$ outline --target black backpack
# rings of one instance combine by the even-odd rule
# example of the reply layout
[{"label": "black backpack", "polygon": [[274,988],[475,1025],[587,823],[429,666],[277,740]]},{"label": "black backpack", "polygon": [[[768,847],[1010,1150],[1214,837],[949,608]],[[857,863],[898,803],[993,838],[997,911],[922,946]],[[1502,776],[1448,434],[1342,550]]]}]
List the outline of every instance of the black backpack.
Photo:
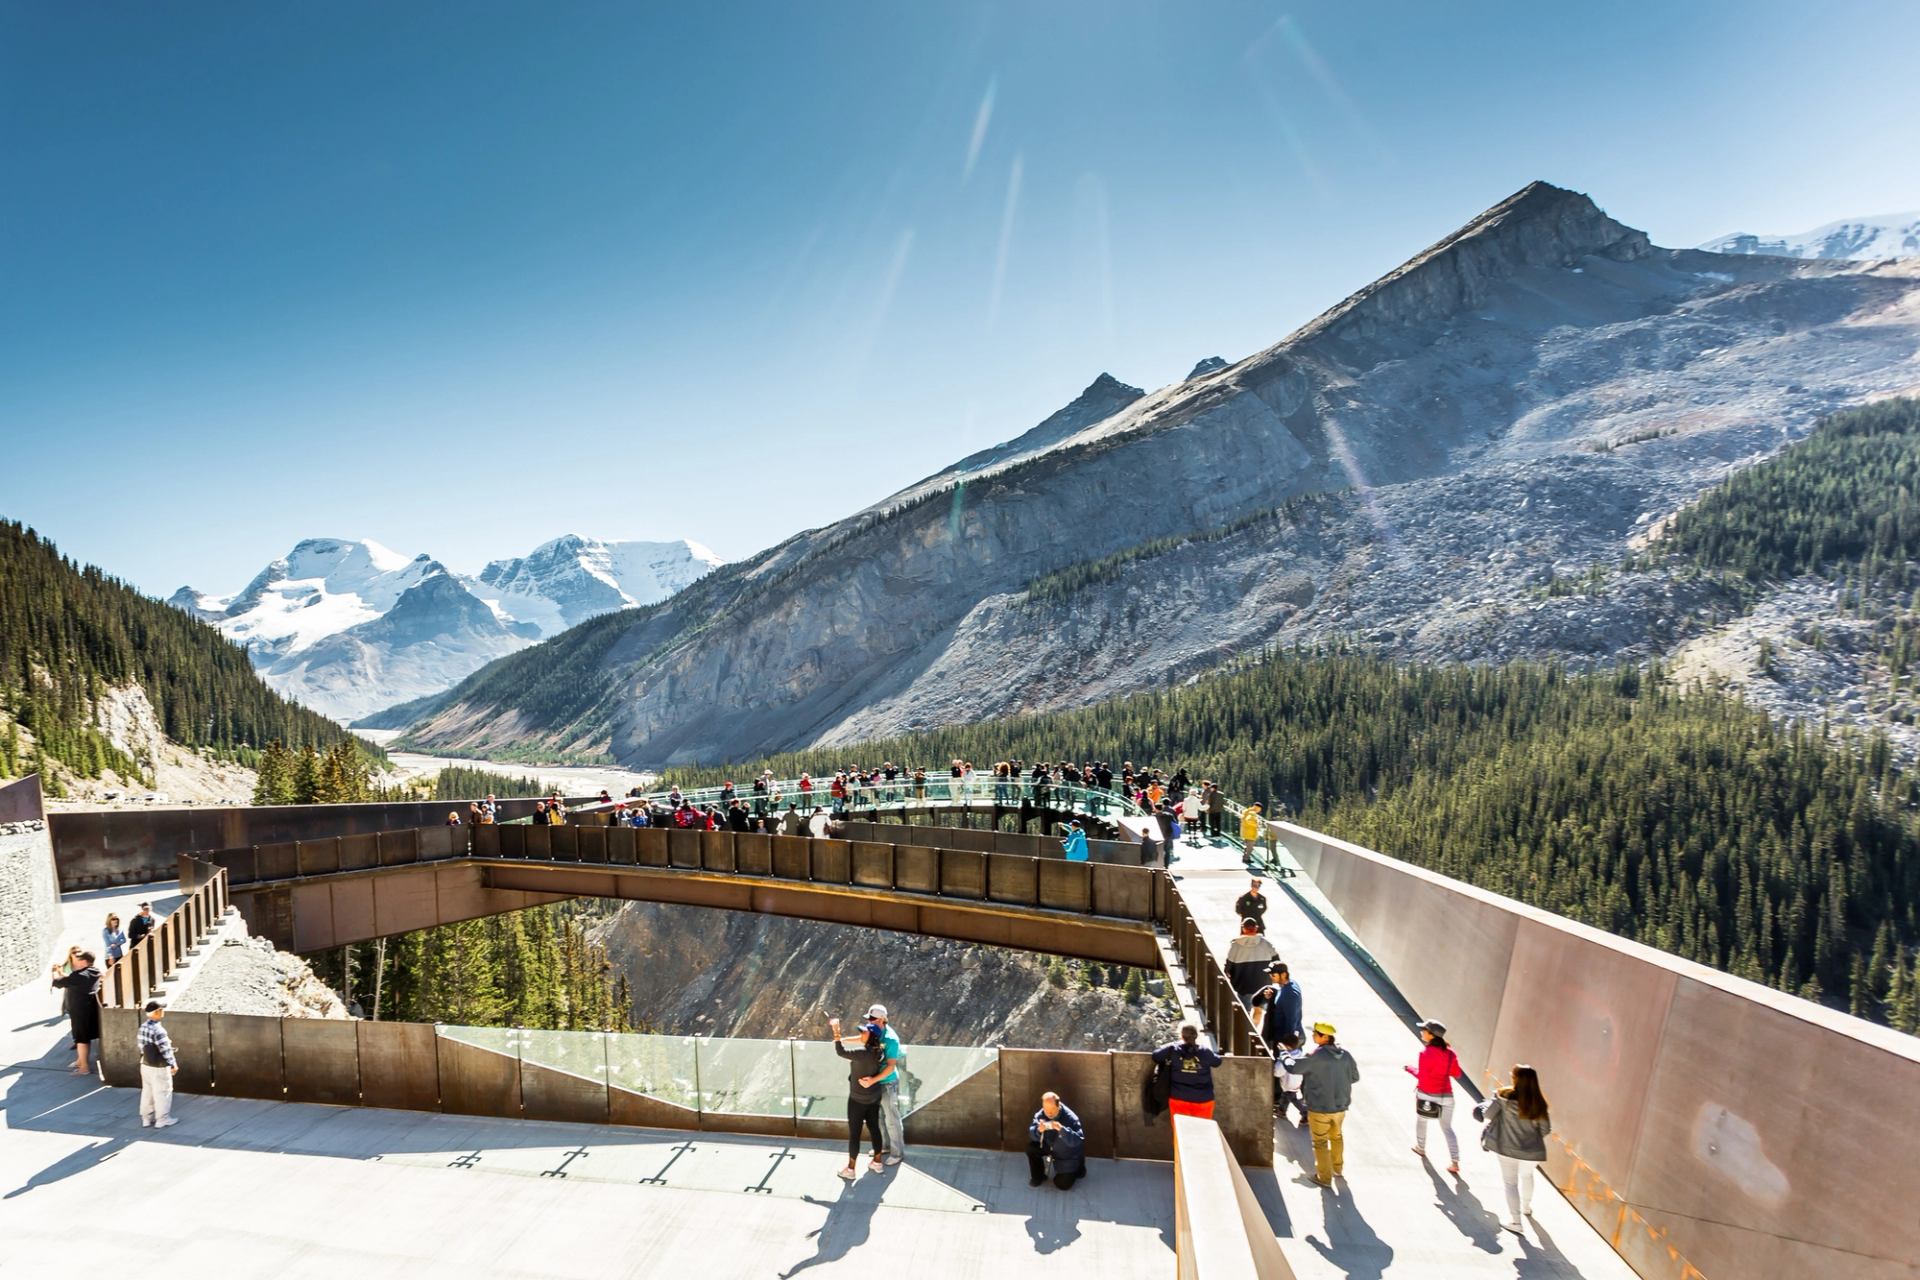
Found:
[{"label": "black backpack", "polygon": [[1168,1110],[1171,1092],[1172,1063],[1170,1059],[1155,1064],[1154,1070],[1142,1085],[1142,1104],[1144,1113],[1149,1117],[1158,1117]]}]

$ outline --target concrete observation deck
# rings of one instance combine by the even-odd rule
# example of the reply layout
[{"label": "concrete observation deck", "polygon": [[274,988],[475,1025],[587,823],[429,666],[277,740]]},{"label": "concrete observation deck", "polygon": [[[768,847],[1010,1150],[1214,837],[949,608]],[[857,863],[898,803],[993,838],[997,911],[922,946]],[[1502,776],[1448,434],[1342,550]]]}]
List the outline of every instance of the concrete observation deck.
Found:
[{"label": "concrete observation deck", "polygon": [[[1174,1267],[1173,1176],[1165,1162],[1093,1160],[1089,1178],[1070,1192],[1029,1188],[1019,1154],[919,1147],[893,1172],[840,1183],[841,1144],[176,1095],[174,1129],[141,1129],[135,1094],[67,1073],[66,1028],[55,997],[36,981],[0,999],[0,1275],[48,1275],[80,1258],[141,1258],[149,1276],[201,1275],[210,1257],[232,1274],[638,1276],[686,1268],[721,1277],[853,1273],[883,1266],[917,1275],[1167,1276]],[[1309,1276],[1629,1276],[1603,1240],[1543,1181],[1527,1241],[1499,1229],[1499,1173],[1463,1128],[1465,1177],[1458,1183],[1412,1157],[1410,1087],[1398,1067],[1414,1055],[1402,1014],[1285,890],[1273,887],[1270,928],[1306,990],[1309,1016],[1335,1019],[1365,1073],[1347,1125],[1347,1182],[1331,1193],[1295,1180],[1312,1164],[1304,1132],[1283,1128],[1276,1169],[1247,1171],[1291,1267]],[[1231,901],[1245,886],[1237,848],[1184,850],[1176,871],[1211,941],[1222,949],[1234,928]],[[93,941],[100,917],[149,897],[164,912],[178,896],[175,884],[68,894],[65,943]]]}]

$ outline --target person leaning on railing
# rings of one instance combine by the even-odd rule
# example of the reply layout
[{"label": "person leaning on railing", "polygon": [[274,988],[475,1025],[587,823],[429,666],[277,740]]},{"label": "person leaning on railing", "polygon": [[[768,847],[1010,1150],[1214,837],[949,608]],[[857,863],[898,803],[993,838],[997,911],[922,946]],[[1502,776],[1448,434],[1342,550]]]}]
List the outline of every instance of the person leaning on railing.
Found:
[{"label": "person leaning on railing", "polygon": [[1156,1049],[1151,1055],[1158,1069],[1168,1072],[1169,1088],[1168,1108],[1173,1114],[1212,1119],[1214,1112],[1214,1090],[1212,1069],[1223,1064],[1224,1058],[1209,1046],[1200,1043],[1198,1027],[1188,1022],[1180,1027],[1180,1039]]}]

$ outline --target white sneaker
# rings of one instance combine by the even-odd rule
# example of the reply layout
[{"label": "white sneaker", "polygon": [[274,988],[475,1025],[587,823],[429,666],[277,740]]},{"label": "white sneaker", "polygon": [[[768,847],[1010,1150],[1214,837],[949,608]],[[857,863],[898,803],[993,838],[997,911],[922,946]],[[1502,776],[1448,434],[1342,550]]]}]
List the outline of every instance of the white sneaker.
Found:
[{"label": "white sneaker", "polygon": [[151,1119],[142,1119],[140,1123],[142,1127],[152,1127],[155,1122]]},{"label": "white sneaker", "polygon": [[856,1174],[853,1168],[849,1167],[843,1167],[837,1171],[837,1176],[843,1180],[850,1182],[855,1180]]},{"label": "white sneaker", "polygon": [[1502,1224],[1505,1229],[1516,1234],[1523,1234],[1523,1225],[1518,1221],[1510,1221]]},{"label": "white sneaker", "polygon": [[171,1127],[177,1124],[178,1120],[169,1116],[168,1118],[155,1121],[154,1127],[159,1128]]},{"label": "white sneaker", "polygon": [[888,1154],[885,1158],[885,1164],[890,1165],[896,1165],[903,1162],[903,1156],[899,1154]]}]

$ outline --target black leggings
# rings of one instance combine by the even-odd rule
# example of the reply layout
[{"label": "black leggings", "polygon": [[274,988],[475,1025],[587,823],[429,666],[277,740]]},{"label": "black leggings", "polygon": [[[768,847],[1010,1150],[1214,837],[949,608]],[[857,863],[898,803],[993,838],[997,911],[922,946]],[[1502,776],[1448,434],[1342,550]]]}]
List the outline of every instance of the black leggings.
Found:
[{"label": "black leggings", "polygon": [[871,1133],[873,1158],[879,1158],[883,1149],[880,1124],[881,1106],[880,1101],[862,1102],[850,1098],[847,1105],[849,1163],[855,1162],[859,1154],[861,1129],[863,1122]]}]

